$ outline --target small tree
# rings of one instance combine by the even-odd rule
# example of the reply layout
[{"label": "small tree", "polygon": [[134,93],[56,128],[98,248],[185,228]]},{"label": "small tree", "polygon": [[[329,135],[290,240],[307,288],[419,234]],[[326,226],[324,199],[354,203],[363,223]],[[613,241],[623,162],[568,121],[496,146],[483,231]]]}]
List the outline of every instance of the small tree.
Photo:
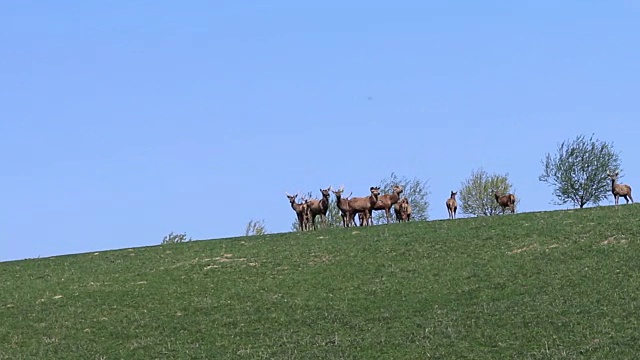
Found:
[{"label": "small tree", "polygon": [[[428,198],[429,193],[427,181],[416,178],[410,179],[404,176],[400,177],[393,171],[388,178],[382,179],[379,185],[382,194],[391,194],[393,186],[396,185],[403,187],[403,191],[400,195],[400,198],[407,197],[411,208],[411,220],[429,220],[429,215],[428,213],[430,204]],[[374,224],[386,224],[386,216],[384,211],[374,211],[373,216],[373,220]],[[391,217],[395,223],[396,220],[392,205],[391,212]]]},{"label": "small tree", "polygon": [[186,233],[180,234],[175,234],[171,231],[169,234],[164,237],[161,243],[161,244],[165,244],[180,243],[185,242],[192,241],[192,238],[190,236],[187,240]]},{"label": "small tree", "polygon": [[[332,194],[329,199],[329,208],[327,212],[327,227],[342,227],[342,220],[340,211],[337,206],[334,195]],[[294,221],[292,222],[291,229],[293,231],[301,231],[299,225],[298,220],[294,212]],[[310,190],[302,197],[309,199],[313,198],[313,194]],[[316,216],[316,226],[322,226],[320,222],[320,216]]]},{"label": "small tree", "polygon": [[263,220],[259,220],[257,221],[252,219],[248,222],[246,226],[244,235],[247,236],[258,235],[262,235],[267,234],[267,230]]},{"label": "small tree", "polygon": [[590,203],[597,205],[607,197],[611,190],[610,184],[607,177],[608,172],[620,170],[620,157],[613,149],[613,144],[594,139],[592,135],[588,140],[583,135],[579,135],[573,140],[566,140],[559,144],[555,156],[548,153],[542,161],[543,171],[538,180],[544,182],[550,186],[554,187],[553,194],[557,199],[551,203],[558,205],[570,203],[581,208]]},{"label": "small tree", "polygon": [[[489,216],[497,214],[502,211],[500,206],[495,199],[495,190],[502,194],[513,193],[513,186],[508,179],[508,174],[489,174],[483,168],[472,171],[469,178],[462,182],[459,194],[459,202],[460,211],[464,214],[479,216]],[[516,197],[516,208],[519,201],[517,195]]]}]

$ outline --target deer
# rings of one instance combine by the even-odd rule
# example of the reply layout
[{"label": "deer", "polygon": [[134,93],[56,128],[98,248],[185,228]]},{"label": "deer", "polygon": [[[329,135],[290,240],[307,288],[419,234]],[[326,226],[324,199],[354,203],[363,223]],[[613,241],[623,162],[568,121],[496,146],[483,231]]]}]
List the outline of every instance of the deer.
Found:
[{"label": "deer", "polygon": [[[342,223],[345,228],[351,225],[347,223],[348,217],[349,207],[348,203],[349,199],[348,199],[352,194],[352,192],[347,196],[343,199],[342,195],[344,191],[344,187],[342,186],[337,190],[332,190],[335,196],[336,200],[336,204],[341,213]],[[355,221],[354,224],[355,226]]]},{"label": "deer", "polygon": [[457,194],[457,192],[451,191],[450,196],[450,198],[446,200],[446,205],[449,215],[449,219],[455,219],[456,214],[457,210],[457,202],[455,197]]},{"label": "deer", "polygon": [[612,186],[611,190],[615,200],[615,205],[619,205],[619,197],[623,197],[628,205],[630,199],[632,203],[634,202],[632,196],[632,190],[630,186],[626,184],[617,184],[617,180],[619,176],[619,171],[615,171],[617,172],[613,173],[608,172],[608,176],[611,181]]},{"label": "deer", "polygon": [[292,208],[295,212],[298,220],[299,226],[301,231],[305,231],[308,230],[308,223],[309,225],[308,218],[309,213],[308,210],[308,203],[306,199],[303,199],[303,203],[297,203],[296,200],[298,193],[291,195],[286,192],[285,193],[290,202]]},{"label": "deer", "polygon": [[396,217],[396,221],[398,222],[409,221],[411,214],[411,208],[408,201],[408,198],[404,197],[398,201],[394,206],[394,212]]},{"label": "deer", "polygon": [[[372,210],[384,210],[386,215],[387,223],[390,223],[390,210],[393,205],[397,203],[400,199],[400,195],[403,191],[402,187],[395,184],[392,188],[392,194],[380,195],[378,200]],[[371,216],[369,216],[369,220],[372,222]]]},{"label": "deer", "polygon": [[322,199],[314,199],[308,200],[308,210],[310,214],[311,225],[315,230],[315,217],[320,214],[321,218],[321,222],[326,225],[327,220],[326,215],[328,211],[329,207],[329,200],[330,196],[331,186],[326,189],[320,189],[322,195]]},{"label": "deer", "polygon": [[515,213],[515,204],[516,200],[515,195],[511,194],[512,193],[502,196],[501,196],[499,192],[495,190],[494,195],[496,200],[501,207],[502,209],[502,213],[503,215],[507,207],[512,211],[510,212]]},{"label": "deer", "polygon": [[[363,226],[365,220],[365,216],[364,213],[360,212],[358,214],[358,219],[360,226]],[[355,219],[354,222],[355,224]],[[368,223],[367,224],[368,226]]]},{"label": "deer", "polygon": [[407,198],[405,197],[400,207],[401,213],[401,217],[402,221],[406,222],[410,221],[411,215],[411,207],[409,203]]},{"label": "deer", "polygon": [[355,225],[355,213],[363,213],[363,217],[364,223],[360,222],[360,226],[369,225],[369,221],[368,221],[373,209],[379,198],[380,192],[380,187],[370,187],[370,195],[366,197],[355,197],[348,200],[348,206],[349,206],[347,223],[351,225],[352,221]]}]

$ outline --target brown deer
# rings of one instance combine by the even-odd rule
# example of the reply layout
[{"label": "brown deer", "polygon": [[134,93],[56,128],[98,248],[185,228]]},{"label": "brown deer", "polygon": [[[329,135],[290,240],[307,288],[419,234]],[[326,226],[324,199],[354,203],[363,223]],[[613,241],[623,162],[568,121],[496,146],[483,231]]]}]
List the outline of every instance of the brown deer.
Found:
[{"label": "brown deer", "polygon": [[608,172],[608,176],[611,180],[612,186],[612,190],[611,190],[615,200],[615,205],[619,205],[619,197],[623,197],[628,205],[630,199],[632,203],[634,202],[631,194],[632,190],[630,186],[626,184],[617,184],[617,180],[619,176],[619,171],[617,171],[613,174]]},{"label": "brown deer", "polygon": [[455,219],[456,214],[457,210],[457,202],[455,197],[457,194],[457,192],[451,191],[450,196],[450,198],[446,200],[446,205],[449,215],[449,219]]},{"label": "brown deer", "polygon": [[348,203],[349,199],[348,198],[353,194],[351,193],[344,198],[342,196],[344,189],[342,185],[338,190],[332,191],[334,193],[336,200],[336,204],[341,213],[342,222],[344,227],[346,227],[351,224],[347,224],[348,215],[349,207]]},{"label": "brown deer", "polygon": [[348,200],[348,205],[349,207],[347,223],[350,224],[353,222],[355,223],[355,215],[358,213],[363,213],[364,225],[362,222],[359,226],[368,225],[369,223],[369,218],[371,214],[373,208],[379,199],[380,191],[380,187],[370,187],[370,195],[366,197],[355,197]]},{"label": "brown deer", "polygon": [[411,208],[408,201],[408,198],[404,197],[398,201],[394,206],[394,212],[396,217],[396,221],[398,222],[409,221],[411,214]]},{"label": "brown deer", "polygon": [[[363,212],[359,212],[358,215],[358,219],[360,226],[363,226],[365,220],[365,216]],[[355,225],[355,221],[354,219],[354,223]]]},{"label": "brown deer", "polygon": [[329,200],[330,196],[331,186],[326,189],[320,189],[322,195],[322,199],[314,199],[308,200],[308,210],[310,214],[311,223],[311,227],[315,229],[315,217],[320,214],[322,223],[326,226],[327,220],[326,215],[328,211],[329,207]]},{"label": "brown deer", "polygon": [[299,226],[301,231],[305,231],[308,230],[308,206],[307,201],[303,199],[303,203],[297,203],[296,200],[298,194],[291,195],[286,192],[285,193],[290,202],[292,208],[295,212],[298,220]]},{"label": "brown deer", "polygon": [[405,198],[400,207],[402,221],[406,222],[410,221],[411,215],[411,207],[409,203],[407,198]]},{"label": "brown deer", "polygon": [[401,205],[406,198],[407,197],[403,197],[395,204],[394,205],[394,213],[396,217],[396,221],[399,222],[402,220],[401,211]]},{"label": "brown deer", "polygon": [[512,211],[510,212],[515,213],[515,204],[516,200],[515,195],[511,194],[508,194],[503,196],[502,197],[498,191],[495,191],[494,194],[496,200],[501,207],[502,209],[502,213],[503,215],[507,207]]},{"label": "brown deer", "polygon": [[[390,223],[390,210],[393,205],[397,203],[400,199],[400,195],[403,191],[403,187],[396,185],[392,187],[392,194],[380,195],[378,200],[372,210],[384,210],[386,215],[387,223]],[[369,216],[370,223],[372,221],[371,215]]]}]

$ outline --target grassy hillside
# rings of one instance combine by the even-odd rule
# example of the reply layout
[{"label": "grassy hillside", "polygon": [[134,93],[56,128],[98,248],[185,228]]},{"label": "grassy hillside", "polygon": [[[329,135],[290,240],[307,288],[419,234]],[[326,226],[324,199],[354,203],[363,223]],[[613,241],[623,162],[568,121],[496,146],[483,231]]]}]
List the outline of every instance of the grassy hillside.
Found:
[{"label": "grassy hillside", "polygon": [[376,226],[369,228],[333,229],[304,234],[293,233],[188,243],[0,263],[0,359],[307,359],[312,358],[335,359],[516,358],[521,359],[564,358],[634,359],[640,351],[640,260],[640,206],[624,205],[569,211],[560,211]]}]

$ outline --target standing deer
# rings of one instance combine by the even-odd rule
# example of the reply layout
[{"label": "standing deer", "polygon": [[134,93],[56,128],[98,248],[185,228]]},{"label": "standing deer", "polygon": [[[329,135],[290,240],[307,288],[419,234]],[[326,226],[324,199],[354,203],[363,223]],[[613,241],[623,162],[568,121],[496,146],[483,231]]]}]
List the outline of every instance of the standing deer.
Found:
[{"label": "standing deer", "polygon": [[396,221],[398,222],[409,221],[411,214],[411,208],[408,201],[408,198],[404,197],[398,201],[394,206],[394,212],[396,217]]},{"label": "standing deer", "polygon": [[[378,200],[372,210],[384,210],[386,215],[387,223],[390,223],[390,210],[393,205],[397,203],[400,199],[400,195],[403,191],[403,187],[396,185],[392,187],[392,194],[380,195]],[[369,219],[372,225],[372,218],[370,213]]]},{"label": "standing deer", "polygon": [[[341,213],[342,222],[344,227],[351,226],[347,223],[348,217],[349,207],[348,203],[349,199],[348,198],[353,194],[351,193],[345,198],[341,198],[344,190],[342,185],[338,190],[332,191],[334,193],[336,200],[336,204]],[[354,224],[355,226],[355,221]]]},{"label": "standing deer", "polygon": [[515,213],[515,204],[516,200],[515,195],[511,194],[503,195],[505,196],[500,196],[499,192],[495,191],[494,195],[496,200],[501,207],[502,209],[502,213],[503,215],[507,207],[512,211],[510,212]]},{"label": "standing deer", "polygon": [[617,171],[613,174],[608,172],[608,176],[611,180],[612,186],[612,193],[614,197],[615,201],[615,205],[619,205],[619,197],[623,197],[628,205],[630,199],[632,203],[634,202],[631,194],[632,190],[630,186],[626,184],[618,184],[617,181],[619,175],[619,171]]},{"label": "standing deer", "polygon": [[410,221],[411,215],[411,207],[409,203],[407,198],[404,198],[404,200],[402,203],[400,208],[402,221],[406,222]]},{"label": "standing deer", "polygon": [[455,217],[457,210],[457,202],[455,197],[457,194],[457,192],[451,191],[450,196],[450,198],[446,200],[446,205],[449,215],[449,219],[455,219]]},{"label": "standing deer", "polygon": [[321,200],[315,199],[308,200],[308,210],[310,214],[311,221],[311,225],[315,230],[315,217],[320,214],[321,218],[321,222],[326,226],[327,221],[326,215],[328,211],[329,207],[329,202],[331,186],[326,189],[320,189],[322,196]]},{"label": "standing deer", "polygon": [[309,226],[308,219],[308,205],[306,200],[303,201],[303,203],[297,203],[296,198],[298,194],[291,195],[286,192],[285,193],[290,202],[292,208],[295,212],[298,220],[299,226],[301,231],[307,231]]},{"label": "standing deer", "polygon": [[369,225],[369,218],[371,214],[373,208],[379,199],[380,191],[380,187],[370,187],[370,195],[366,197],[355,197],[348,200],[348,204],[349,208],[347,223],[350,224],[353,222],[355,223],[355,215],[358,213],[363,213],[363,219],[365,224],[361,223],[360,226]]}]

